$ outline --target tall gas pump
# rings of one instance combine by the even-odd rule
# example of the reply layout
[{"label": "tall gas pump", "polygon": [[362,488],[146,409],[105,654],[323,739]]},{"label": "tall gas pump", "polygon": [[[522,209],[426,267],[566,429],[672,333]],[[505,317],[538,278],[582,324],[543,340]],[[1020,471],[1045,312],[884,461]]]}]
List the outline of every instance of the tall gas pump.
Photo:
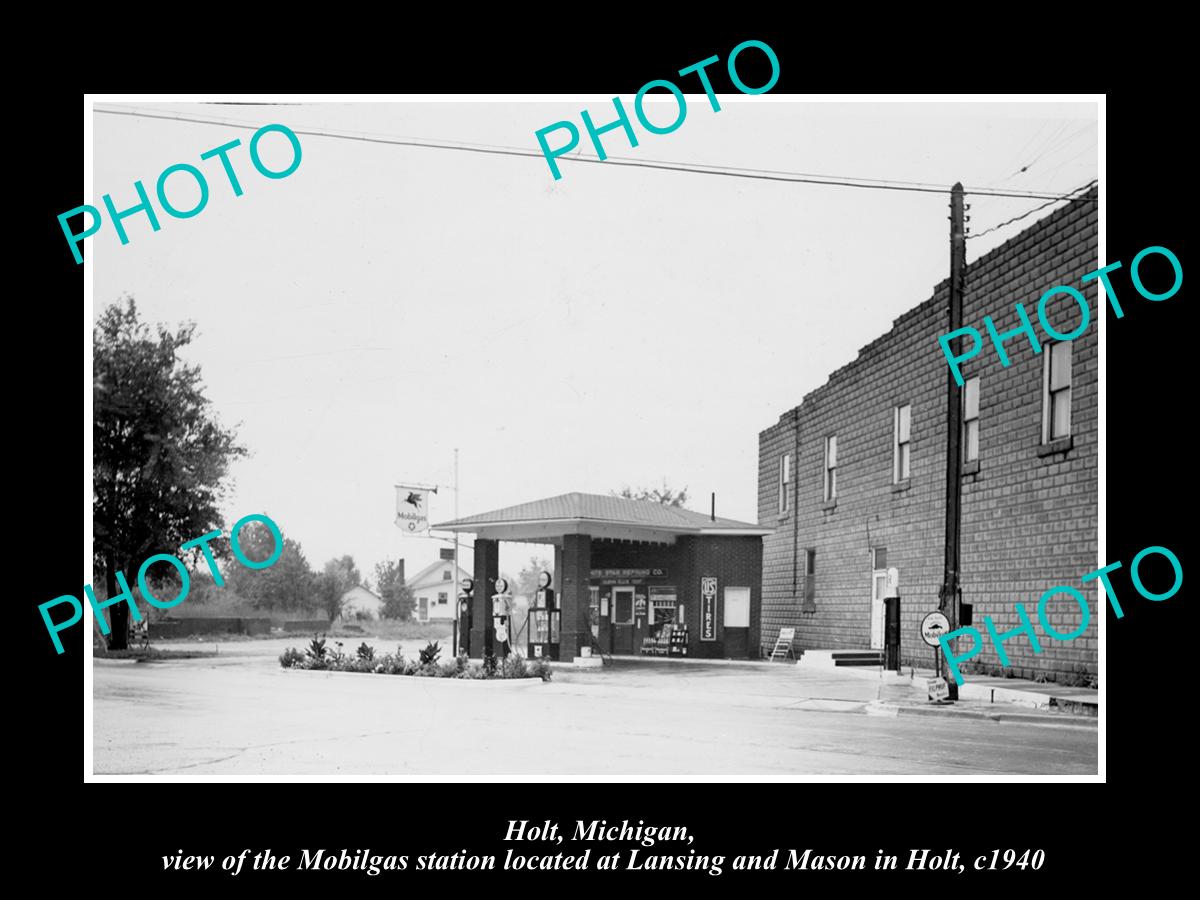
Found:
[{"label": "tall gas pump", "polygon": [[495,592],[492,596],[492,611],[495,640],[496,647],[492,648],[495,655],[504,658],[509,654],[509,642],[508,625],[510,616],[511,596],[508,591],[508,582],[503,578],[497,578],[495,582]]},{"label": "tall gas pump", "polygon": [[458,646],[456,650],[456,655],[470,655],[470,630],[472,618],[471,611],[471,604],[473,597],[474,584],[472,578],[466,578],[461,583],[457,599],[458,605]]}]

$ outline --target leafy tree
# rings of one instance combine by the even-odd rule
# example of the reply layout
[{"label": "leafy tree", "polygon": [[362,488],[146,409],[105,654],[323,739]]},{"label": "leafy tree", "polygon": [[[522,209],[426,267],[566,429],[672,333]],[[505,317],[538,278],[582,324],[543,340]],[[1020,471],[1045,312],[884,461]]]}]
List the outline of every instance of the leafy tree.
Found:
[{"label": "leafy tree", "polygon": [[683,507],[686,503],[688,498],[687,487],[677,490],[670,487],[664,478],[661,488],[650,488],[640,487],[635,490],[627,485],[618,492],[611,492],[614,496],[618,496],[628,499],[647,500],[675,507]]},{"label": "leafy tree", "polygon": [[338,558],[332,559],[325,564],[324,570],[326,574],[339,580],[344,586],[343,592],[363,583],[361,575],[352,557],[348,554]]},{"label": "leafy tree", "polygon": [[339,616],[344,605],[343,598],[346,588],[339,574],[335,571],[330,571],[328,565],[325,571],[314,576],[312,582],[312,597],[315,604],[332,622]]},{"label": "leafy tree", "polygon": [[[230,567],[229,582],[232,589],[259,609],[279,612],[311,609],[318,605],[314,594],[313,573],[299,543],[285,537],[279,559],[268,568],[255,570],[239,565]],[[239,547],[247,558],[259,562],[266,560],[274,553],[274,538],[271,532],[263,523],[255,521],[247,524],[239,533]]]},{"label": "leafy tree", "polygon": [[409,620],[416,605],[416,599],[411,589],[404,582],[399,563],[386,559],[375,566],[374,575],[378,594],[385,601],[380,613],[382,618]]},{"label": "leafy tree", "polygon": [[[183,363],[179,352],[194,340],[195,323],[183,323],[174,332],[160,324],[154,330],[140,319],[133,297],[107,307],[99,316],[93,332],[93,489],[94,567],[103,577],[107,597],[117,595],[116,571],[122,571],[130,581],[145,558],[158,553],[177,554],[182,543],[223,527],[222,504],[231,463],[247,451],[237,443],[235,431],[222,429],[205,395],[199,367]],[[110,649],[127,648],[128,605],[121,603],[108,608],[111,621]],[[200,549],[195,547],[193,563],[200,563]]]}]

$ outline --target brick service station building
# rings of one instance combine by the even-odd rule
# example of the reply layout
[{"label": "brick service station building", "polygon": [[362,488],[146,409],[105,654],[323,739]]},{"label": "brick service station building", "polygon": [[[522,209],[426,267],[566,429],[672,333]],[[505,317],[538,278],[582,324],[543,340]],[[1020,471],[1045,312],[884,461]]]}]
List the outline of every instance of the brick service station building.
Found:
[{"label": "brick service station building", "polygon": [[[900,570],[902,663],[933,667],[933,652],[918,636],[922,616],[936,609],[943,579],[947,462],[947,364],[937,338],[948,331],[949,279],[927,300],[894,321],[892,328],[759,435],[759,523],[772,531],[765,539],[761,639],[769,647],[782,627],[795,627],[798,649],[871,650],[883,648],[886,569]],[[1014,603],[1033,609],[1042,593],[1055,585],[1075,585],[1087,598],[1092,614],[1087,631],[1072,641],[1042,640],[1042,653],[1034,654],[1026,634],[1005,642],[1016,677],[1096,673],[1098,644],[1097,582],[1080,583],[1081,576],[1097,568],[1098,460],[1098,295],[1095,281],[1080,286],[1081,276],[1097,268],[1097,206],[1092,201],[1062,207],[967,267],[963,323],[980,328],[983,315],[991,315],[1001,333],[1019,325],[1015,303],[1032,310],[1043,293],[1057,284],[1081,288],[1093,315],[1087,331],[1073,341],[1052,343],[1039,328],[1042,351],[1035,353],[1027,336],[1017,335],[1004,342],[1011,364],[1002,366],[985,333],[983,352],[962,365],[963,430],[961,576],[962,602],[973,605],[976,628],[990,615],[1000,633],[1020,626]],[[1057,331],[1070,334],[1081,321],[1077,304],[1059,299],[1047,305],[1047,318]],[[1048,619],[1060,633],[1072,632],[1080,622],[1079,608],[1067,598],[1049,605]],[[1000,664],[990,640],[964,672]]]}]

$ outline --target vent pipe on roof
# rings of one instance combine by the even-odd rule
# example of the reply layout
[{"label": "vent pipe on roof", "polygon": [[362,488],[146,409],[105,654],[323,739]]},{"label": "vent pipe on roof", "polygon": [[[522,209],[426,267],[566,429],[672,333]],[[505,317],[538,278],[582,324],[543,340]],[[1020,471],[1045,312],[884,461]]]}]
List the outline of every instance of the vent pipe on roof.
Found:
[{"label": "vent pipe on roof", "polygon": [[715,492],[711,492],[711,520],[715,523]]}]

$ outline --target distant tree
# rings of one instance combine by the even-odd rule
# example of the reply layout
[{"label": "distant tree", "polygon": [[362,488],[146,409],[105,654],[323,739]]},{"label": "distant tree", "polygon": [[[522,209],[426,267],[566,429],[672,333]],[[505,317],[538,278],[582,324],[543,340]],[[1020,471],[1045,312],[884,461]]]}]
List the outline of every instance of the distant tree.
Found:
[{"label": "distant tree", "polygon": [[344,603],[344,595],[352,588],[362,583],[362,578],[352,557],[348,554],[339,558],[331,559],[325,564],[323,572],[314,579],[314,596],[318,607],[329,616],[331,622],[340,616]]},{"label": "distant tree", "polygon": [[386,559],[375,566],[374,578],[378,595],[385,601],[380,613],[382,618],[409,620],[416,605],[416,599],[411,589],[404,583],[400,563]]},{"label": "distant tree", "polygon": [[513,586],[510,591],[515,595],[526,595],[532,601],[539,587],[538,582],[541,571],[550,571],[553,575],[553,563],[548,559],[532,556],[527,564],[520,572],[514,581],[509,581]]},{"label": "distant tree", "polygon": [[686,504],[688,497],[686,485],[683,489],[677,490],[670,487],[664,478],[661,488],[650,488],[640,487],[635,490],[627,485],[618,492],[611,492],[613,496],[618,496],[628,499],[652,501],[675,507],[682,507]]},{"label": "distant tree", "polygon": [[327,574],[340,580],[344,586],[344,590],[348,590],[363,583],[361,575],[352,557],[348,554],[338,558],[332,559],[325,564],[324,571]]},{"label": "distant tree", "polygon": [[[298,542],[285,537],[279,559],[268,568],[256,570],[239,565],[230,567],[229,581],[233,589],[257,608],[275,612],[310,610],[319,605],[314,594],[314,574]],[[239,546],[246,557],[255,561],[264,561],[274,553],[274,536],[262,522],[250,522],[239,532]]]},{"label": "distant tree", "polygon": [[345,583],[336,570],[331,571],[327,565],[325,571],[314,576],[312,583],[312,595],[315,606],[332,622],[339,617],[344,605]]},{"label": "distant tree", "polygon": [[[109,598],[119,593],[115,575],[120,570],[131,582],[144,559],[158,553],[177,554],[181,544],[224,526],[220,505],[224,498],[230,465],[247,450],[236,442],[235,431],[222,429],[204,393],[199,366],[183,363],[179,352],[194,340],[195,323],[181,324],[174,332],[161,324],[154,329],[140,320],[134,299],[129,297],[102,310],[93,331],[93,491],[94,567]],[[126,649],[129,612],[124,602],[108,608],[110,622],[109,648]],[[202,559],[196,547],[193,562]],[[228,544],[213,550],[227,552]]]}]

